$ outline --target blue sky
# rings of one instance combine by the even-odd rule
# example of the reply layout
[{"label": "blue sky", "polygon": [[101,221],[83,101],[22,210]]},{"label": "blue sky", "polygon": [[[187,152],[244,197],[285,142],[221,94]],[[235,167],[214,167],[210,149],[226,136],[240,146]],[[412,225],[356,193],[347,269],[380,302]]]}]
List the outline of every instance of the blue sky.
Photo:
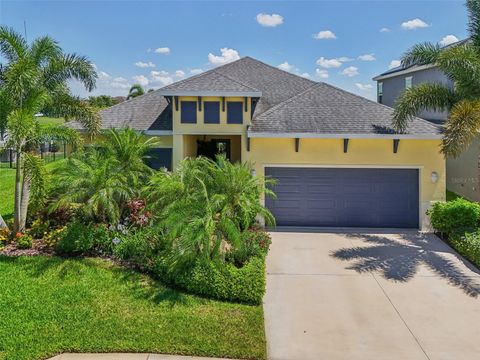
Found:
[{"label": "blue sky", "polygon": [[[41,35],[50,35],[59,41],[64,50],[88,56],[95,64],[99,73],[98,87],[92,94],[126,95],[131,84],[139,81],[147,88],[156,88],[237,58],[247,55],[317,81],[324,81],[369,98],[375,98],[375,85],[371,78],[390,67],[393,61],[400,59],[402,53],[415,43],[425,41],[439,42],[465,38],[467,16],[463,1],[284,1],[280,2],[268,1],[179,1],[175,2],[159,1],[10,1],[0,0],[0,22],[23,32],[23,25],[26,20],[28,40]],[[89,95],[74,83],[71,89],[82,96]]]}]

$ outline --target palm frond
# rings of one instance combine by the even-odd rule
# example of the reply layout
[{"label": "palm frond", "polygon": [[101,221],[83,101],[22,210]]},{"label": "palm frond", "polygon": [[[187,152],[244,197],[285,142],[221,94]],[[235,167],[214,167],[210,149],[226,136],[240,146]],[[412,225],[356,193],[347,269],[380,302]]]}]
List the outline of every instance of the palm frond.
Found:
[{"label": "palm frond", "polygon": [[30,55],[35,64],[40,65],[47,63],[51,58],[55,58],[61,56],[62,51],[60,47],[56,41],[52,38],[48,36],[44,36],[35,39],[32,43],[30,49]]},{"label": "palm frond", "polygon": [[440,45],[427,42],[423,42],[425,43],[416,44],[406,52],[404,54],[402,57],[401,62],[404,67],[409,67],[413,65],[418,65],[435,64],[441,52]]},{"label": "palm frond", "polygon": [[442,152],[446,155],[457,157],[469,146],[480,131],[480,101],[474,101],[464,100],[457,103],[452,109],[446,122],[444,136],[442,144]]},{"label": "palm frond", "polygon": [[82,83],[87,91],[92,91],[96,85],[97,74],[93,64],[89,61],[87,57],[74,54],[61,54],[58,56],[52,57],[44,70],[44,75],[45,83],[48,88],[52,88],[61,83],[73,78]]},{"label": "palm frond", "polygon": [[422,110],[429,110],[440,111],[449,110],[455,103],[457,101],[455,91],[442,84],[438,83],[424,83],[405,90],[396,101],[395,105],[395,109],[393,117],[393,126],[397,132],[403,133],[407,130],[408,122]]},{"label": "palm frond", "polygon": [[5,26],[0,26],[0,53],[10,62],[14,62],[19,59],[24,57],[28,50],[28,46],[27,42],[23,36],[12,28]]},{"label": "palm frond", "polygon": [[476,47],[480,48],[480,1],[476,0],[467,0],[466,4],[468,11],[468,19],[469,17],[468,26],[469,34],[471,39]]}]

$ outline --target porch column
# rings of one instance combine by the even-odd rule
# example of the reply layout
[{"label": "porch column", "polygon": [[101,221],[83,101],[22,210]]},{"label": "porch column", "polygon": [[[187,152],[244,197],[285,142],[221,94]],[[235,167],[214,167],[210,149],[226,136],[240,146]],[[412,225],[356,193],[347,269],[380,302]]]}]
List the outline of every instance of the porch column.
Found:
[{"label": "porch column", "polygon": [[172,161],[172,169],[175,169],[184,158],[184,136],[182,135],[173,135],[173,140]]}]

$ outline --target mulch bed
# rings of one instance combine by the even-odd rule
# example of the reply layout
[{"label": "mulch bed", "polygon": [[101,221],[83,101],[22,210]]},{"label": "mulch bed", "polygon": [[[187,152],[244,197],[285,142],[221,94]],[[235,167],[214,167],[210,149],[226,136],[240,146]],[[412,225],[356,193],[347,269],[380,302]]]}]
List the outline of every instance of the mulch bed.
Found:
[{"label": "mulch bed", "polygon": [[42,240],[33,240],[31,249],[19,249],[15,243],[10,243],[5,245],[4,247],[0,248],[0,255],[7,256],[36,256],[40,255],[47,256],[53,256],[54,252],[52,248],[47,247]]}]

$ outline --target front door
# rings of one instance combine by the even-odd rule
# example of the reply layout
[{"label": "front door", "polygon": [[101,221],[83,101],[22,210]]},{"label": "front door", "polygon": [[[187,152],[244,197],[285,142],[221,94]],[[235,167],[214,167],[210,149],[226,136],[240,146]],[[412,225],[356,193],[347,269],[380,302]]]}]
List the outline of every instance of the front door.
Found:
[{"label": "front door", "polygon": [[204,156],[213,159],[218,155],[223,154],[229,160],[231,160],[231,146],[230,139],[212,139],[208,141],[197,141],[197,156]]}]

